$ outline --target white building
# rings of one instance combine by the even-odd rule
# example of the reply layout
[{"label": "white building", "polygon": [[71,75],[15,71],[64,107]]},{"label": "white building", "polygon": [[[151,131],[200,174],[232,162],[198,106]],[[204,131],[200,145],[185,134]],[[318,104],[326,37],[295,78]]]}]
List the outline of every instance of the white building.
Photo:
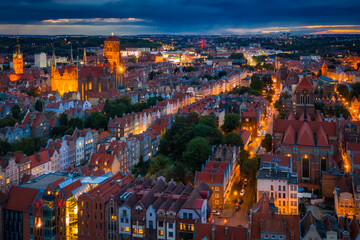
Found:
[{"label": "white building", "polygon": [[[279,214],[289,214],[298,215],[298,178],[297,173],[293,173],[290,167],[282,166],[280,162],[282,159],[277,156],[273,155],[266,155],[266,157],[274,157],[272,162],[267,161],[263,161],[257,175],[257,202],[261,197],[265,191],[269,197],[274,199],[275,205],[278,209]],[[265,155],[261,156],[264,157]]]},{"label": "white building", "polygon": [[34,55],[35,61],[35,67],[39,68],[43,68],[47,67],[47,58],[46,53],[42,52],[43,53],[39,53]]}]

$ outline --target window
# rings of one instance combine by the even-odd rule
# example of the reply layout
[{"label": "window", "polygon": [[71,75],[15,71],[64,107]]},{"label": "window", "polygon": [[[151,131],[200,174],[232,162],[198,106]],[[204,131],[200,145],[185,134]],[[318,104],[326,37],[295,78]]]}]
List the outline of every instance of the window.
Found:
[{"label": "window", "polygon": [[281,193],[278,193],[278,198],[281,198]]},{"label": "window", "polygon": [[169,232],[169,237],[173,237],[173,232]]},{"label": "window", "polygon": [[121,227],[121,231],[124,231],[124,227],[122,225]]},{"label": "window", "polygon": [[134,228],[133,231],[134,234],[137,234],[137,228]]},{"label": "window", "polygon": [[283,198],[286,198],[286,194],[284,192],[283,194]]},{"label": "window", "polygon": [[278,186],[278,190],[281,191],[281,186]]},{"label": "window", "polygon": [[309,157],[305,154],[303,158],[302,159],[302,177],[305,178],[310,178],[310,162]]},{"label": "window", "polygon": [[283,191],[286,191],[286,187],[284,185],[283,187]]},{"label": "window", "polygon": [[126,232],[129,232],[129,227],[127,227],[125,228]]},{"label": "window", "polygon": [[159,230],[159,235],[162,236],[164,235],[164,231],[163,230]]},{"label": "window", "polygon": [[271,190],[274,190],[274,185],[271,185]]},{"label": "window", "polygon": [[163,227],[163,221],[160,221],[159,223],[159,227]]},{"label": "window", "polygon": [[172,229],[173,227],[173,223],[169,223],[169,228]]},{"label": "window", "polygon": [[142,234],[140,235],[144,234],[144,230],[143,229],[139,229],[139,234]]},{"label": "window", "polygon": [[187,213],[183,213],[183,218],[186,219],[187,219]]}]

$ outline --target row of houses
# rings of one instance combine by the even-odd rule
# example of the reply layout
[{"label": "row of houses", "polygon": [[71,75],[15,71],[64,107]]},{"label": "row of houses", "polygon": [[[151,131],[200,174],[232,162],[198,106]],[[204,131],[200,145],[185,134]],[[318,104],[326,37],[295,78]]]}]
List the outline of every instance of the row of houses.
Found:
[{"label": "row of houses", "polygon": [[[211,204],[212,190],[205,183],[201,183],[194,187],[190,184],[186,185],[172,181],[168,182],[161,176],[157,179],[145,178],[138,178],[119,172],[113,175],[110,172],[97,177],[86,177],[78,175],[63,174],[53,172],[41,176],[19,186],[13,186],[10,191],[6,203],[2,205],[4,212],[4,235],[2,239],[118,239],[175,239],[184,238],[193,239],[196,223],[206,224],[211,214]],[[25,197],[19,197],[24,193]]]}]

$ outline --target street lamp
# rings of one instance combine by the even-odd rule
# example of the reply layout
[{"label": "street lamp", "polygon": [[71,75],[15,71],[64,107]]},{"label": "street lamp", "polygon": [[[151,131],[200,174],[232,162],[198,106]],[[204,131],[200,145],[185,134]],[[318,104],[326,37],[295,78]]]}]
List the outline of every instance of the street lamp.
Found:
[{"label": "street lamp", "polygon": [[236,192],[235,190],[234,195],[237,196],[237,191]]}]

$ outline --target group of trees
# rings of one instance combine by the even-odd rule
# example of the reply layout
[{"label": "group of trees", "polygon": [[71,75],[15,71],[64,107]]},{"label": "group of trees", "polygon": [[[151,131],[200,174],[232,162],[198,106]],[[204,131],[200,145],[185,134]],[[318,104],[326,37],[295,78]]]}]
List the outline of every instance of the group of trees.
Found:
[{"label": "group of trees", "polygon": [[0,142],[0,156],[4,156],[9,152],[21,152],[27,155],[28,156],[35,154],[34,153],[39,151],[41,147],[45,147],[46,145],[46,139],[44,139],[37,137],[33,137],[31,138],[24,138],[20,141],[15,142],[10,144],[8,141],[2,140]]},{"label": "group of trees", "polygon": [[210,74],[206,74],[202,76],[202,78],[206,78],[208,80],[217,80],[226,75],[227,75],[227,72],[223,70],[221,71],[219,71],[217,75],[213,76]]},{"label": "group of trees", "polygon": [[355,83],[350,85],[351,90],[344,84],[342,84],[337,87],[337,91],[338,91],[340,96],[348,101],[350,101],[353,97],[357,97],[357,99],[360,95],[360,82]]},{"label": "group of trees", "polygon": [[159,151],[157,155],[151,159],[150,163],[141,161],[135,167],[137,174],[147,174],[153,176],[164,175],[168,180],[173,179],[179,181],[192,182],[195,170],[201,170],[202,166],[210,155],[212,145],[224,144],[240,146],[243,149],[243,142],[240,135],[232,131],[240,126],[240,117],[236,114],[226,114],[223,128],[225,136],[218,127],[218,124],[215,116],[211,115],[200,117],[197,113],[193,112],[186,116],[177,115],[173,126],[165,133],[160,142]]}]

